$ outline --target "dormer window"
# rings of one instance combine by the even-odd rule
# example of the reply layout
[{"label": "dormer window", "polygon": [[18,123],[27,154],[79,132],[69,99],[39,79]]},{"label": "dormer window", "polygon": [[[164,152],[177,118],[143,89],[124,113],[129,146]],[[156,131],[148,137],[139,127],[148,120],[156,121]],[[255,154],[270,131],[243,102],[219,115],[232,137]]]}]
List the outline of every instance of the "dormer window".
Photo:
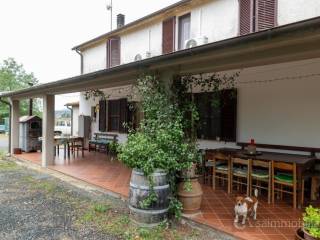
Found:
[{"label": "dormer window", "polygon": [[243,35],[271,28],[276,26],[277,16],[277,0],[239,0],[239,6],[240,10],[239,13],[240,17],[239,22],[240,24],[239,29],[240,35]]}]

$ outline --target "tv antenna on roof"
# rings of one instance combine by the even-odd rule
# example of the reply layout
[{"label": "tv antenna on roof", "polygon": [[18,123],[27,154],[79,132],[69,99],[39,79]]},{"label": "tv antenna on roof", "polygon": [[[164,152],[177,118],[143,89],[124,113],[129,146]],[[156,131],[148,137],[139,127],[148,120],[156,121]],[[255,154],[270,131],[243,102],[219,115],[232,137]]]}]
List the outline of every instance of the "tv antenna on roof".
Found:
[{"label": "tv antenna on roof", "polygon": [[110,3],[107,3],[106,7],[108,12],[109,10],[110,12],[110,31],[112,31],[112,17],[113,13],[112,15],[113,7],[112,0],[110,0]]}]

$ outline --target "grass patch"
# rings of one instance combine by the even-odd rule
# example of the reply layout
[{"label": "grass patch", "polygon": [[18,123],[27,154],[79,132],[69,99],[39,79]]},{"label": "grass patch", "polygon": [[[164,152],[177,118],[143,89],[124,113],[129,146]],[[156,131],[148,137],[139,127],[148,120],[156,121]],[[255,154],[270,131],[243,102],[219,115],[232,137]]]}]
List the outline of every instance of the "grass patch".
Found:
[{"label": "grass patch", "polygon": [[0,150],[0,160],[5,160],[5,157],[7,152],[4,150]]},{"label": "grass patch", "polygon": [[14,170],[18,169],[18,167],[16,163],[12,161],[6,161],[0,160],[0,169],[1,171],[10,170]]},{"label": "grass patch", "polygon": [[90,225],[94,227],[100,231],[111,234],[121,239],[132,240],[160,240],[164,239],[175,240],[191,240],[202,239],[199,232],[196,230],[188,228],[181,229],[180,227],[170,226],[168,222],[164,222],[158,226],[154,228],[145,228],[137,226],[130,218],[128,212],[115,210],[109,204],[99,203],[92,203],[83,208],[78,218],[77,224],[82,225]]}]

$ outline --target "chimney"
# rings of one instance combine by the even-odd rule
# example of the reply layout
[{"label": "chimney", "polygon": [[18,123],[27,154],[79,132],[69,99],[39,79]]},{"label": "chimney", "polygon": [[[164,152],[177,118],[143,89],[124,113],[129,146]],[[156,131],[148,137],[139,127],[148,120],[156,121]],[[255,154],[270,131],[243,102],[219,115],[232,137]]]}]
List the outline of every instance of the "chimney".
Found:
[{"label": "chimney", "polygon": [[117,28],[119,28],[125,25],[125,15],[121,14],[118,14],[117,17]]}]

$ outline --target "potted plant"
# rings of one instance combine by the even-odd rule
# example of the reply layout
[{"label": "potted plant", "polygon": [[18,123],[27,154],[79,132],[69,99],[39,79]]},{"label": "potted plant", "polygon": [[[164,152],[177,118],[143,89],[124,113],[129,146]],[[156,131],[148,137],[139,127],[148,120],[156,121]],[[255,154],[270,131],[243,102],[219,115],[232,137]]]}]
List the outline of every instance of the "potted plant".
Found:
[{"label": "potted plant", "polygon": [[307,207],[303,216],[304,227],[303,228],[304,235],[304,239],[309,240],[319,240],[320,238],[320,208],[315,208],[310,205],[311,206]]},{"label": "potted plant", "polygon": [[185,137],[183,121],[183,116],[177,105],[173,102],[167,90],[155,75],[148,75],[138,79],[137,87],[141,98],[142,109],[144,114],[144,118],[140,124],[138,130],[129,130],[128,139],[126,143],[120,145],[119,150],[118,158],[128,166],[133,169],[130,183],[129,206],[134,220],[140,223],[151,225],[157,224],[166,217],[169,211],[178,217],[180,216],[181,208],[181,204],[176,197],[176,173],[184,169],[189,168],[197,157],[196,147],[188,142]]}]

